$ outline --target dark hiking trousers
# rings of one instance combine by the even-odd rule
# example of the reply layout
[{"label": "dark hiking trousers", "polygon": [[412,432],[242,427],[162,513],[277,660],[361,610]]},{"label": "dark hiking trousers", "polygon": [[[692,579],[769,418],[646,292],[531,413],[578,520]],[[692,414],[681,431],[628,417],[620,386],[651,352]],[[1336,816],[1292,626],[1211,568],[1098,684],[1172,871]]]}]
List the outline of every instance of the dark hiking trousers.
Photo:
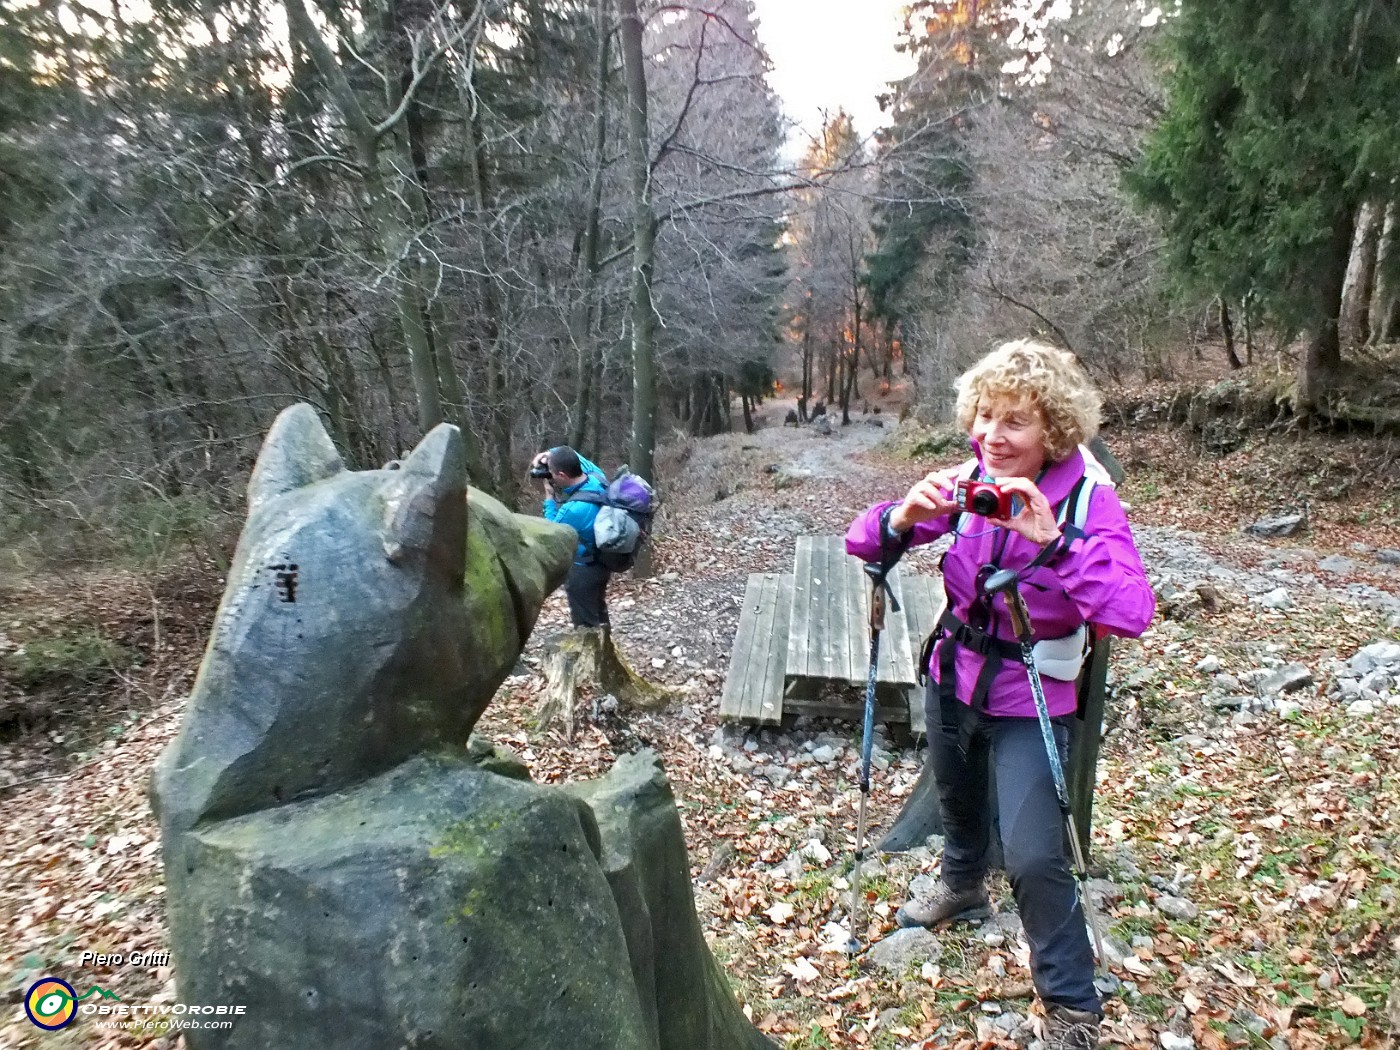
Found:
[{"label": "dark hiking trousers", "polygon": [[[1094,985],[1094,962],[1084,916],[1066,850],[1064,824],[1038,719],[980,716],[965,753],[959,746],[960,722],[971,710],[957,700],[941,702],[931,682],[926,705],[931,760],[938,786],[945,837],[942,876],[950,887],[961,890],[979,885],[986,873],[992,836],[991,819],[997,820],[1004,856],[1004,864],[1030,948],[1033,981],[1041,1000],[1103,1014]],[[1068,727],[1055,718],[1054,732],[1062,764],[1067,763]],[[989,776],[995,778],[996,814],[988,804]]]},{"label": "dark hiking trousers", "polygon": [[610,625],[605,600],[605,592],[612,573],[596,563],[587,565],[574,562],[565,583],[565,591],[568,601],[572,622],[575,626],[594,627],[606,627]]}]

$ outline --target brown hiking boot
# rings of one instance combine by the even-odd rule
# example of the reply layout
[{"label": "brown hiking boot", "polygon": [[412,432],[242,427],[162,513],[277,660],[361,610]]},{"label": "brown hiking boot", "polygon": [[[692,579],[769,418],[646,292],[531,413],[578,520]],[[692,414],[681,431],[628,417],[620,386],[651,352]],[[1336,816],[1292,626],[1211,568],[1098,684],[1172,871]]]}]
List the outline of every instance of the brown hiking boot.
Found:
[{"label": "brown hiking boot", "polygon": [[1046,1041],[1047,1050],[1095,1050],[1099,1047],[1100,1015],[1053,1003],[1044,1003],[1045,1012],[1042,1037]]},{"label": "brown hiking boot", "polygon": [[931,927],[948,920],[969,920],[986,918],[990,913],[989,897],[981,884],[965,890],[954,890],[941,880],[929,896],[912,899],[900,907],[896,915],[896,923],[902,927]]}]

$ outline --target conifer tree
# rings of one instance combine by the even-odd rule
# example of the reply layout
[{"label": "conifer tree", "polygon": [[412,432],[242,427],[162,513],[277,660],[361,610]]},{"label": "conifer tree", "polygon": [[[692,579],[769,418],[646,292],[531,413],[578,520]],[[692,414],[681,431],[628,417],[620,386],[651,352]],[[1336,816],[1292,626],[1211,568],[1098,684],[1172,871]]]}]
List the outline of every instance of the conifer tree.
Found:
[{"label": "conifer tree", "polygon": [[[1007,4],[982,0],[921,0],[908,6],[900,47],[914,56],[917,68],[910,76],[892,85],[884,104],[892,121],[879,137],[881,179],[874,225],[877,246],[867,259],[872,312],[892,327],[913,307],[915,297],[934,308],[949,295],[953,279],[970,258],[975,236],[965,199],[971,183],[971,169],[964,142],[978,108],[994,96],[1017,24]],[[911,289],[910,282],[918,271],[932,276],[933,288]]]},{"label": "conifer tree", "polygon": [[1183,0],[1168,30],[1163,58],[1168,96],[1167,115],[1150,135],[1143,160],[1129,176],[1130,190],[1162,216],[1171,268],[1185,285],[1235,298],[1252,294],[1270,319],[1287,331],[1307,333],[1294,402],[1301,413],[1319,410],[1341,369],[1338,318],[1355,218],[1364,201],[1394,198],[1394,180],[1400,173],[1400,65],[1400,10],[1373,0],[1280,0],[1266,5],[1240,0]]}]

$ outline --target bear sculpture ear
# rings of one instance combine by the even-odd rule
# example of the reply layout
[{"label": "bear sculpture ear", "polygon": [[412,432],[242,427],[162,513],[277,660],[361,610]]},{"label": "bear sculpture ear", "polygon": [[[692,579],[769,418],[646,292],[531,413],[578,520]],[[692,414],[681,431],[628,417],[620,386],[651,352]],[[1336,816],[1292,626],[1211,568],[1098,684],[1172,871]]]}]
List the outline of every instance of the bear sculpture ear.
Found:
[{"label": "bear sculpture ear", "polygon": [[248,499],[250,512],[277,496],[334,476],[344,470],[343,463],[315,410],[309,404],[297,403],[283,410],[275,420],[264,442],[248,484]]},{"label": "bear sculpture ear", "polygon": [[387,559],[400,565],[408,551],[421,551],[454,585],[462,581],[465,570],[466,546],[466,474],[463,441],[458,427],[440,423],[400,464],[400,469],[390,472],[379,490],[384,501],[383,546]]}]

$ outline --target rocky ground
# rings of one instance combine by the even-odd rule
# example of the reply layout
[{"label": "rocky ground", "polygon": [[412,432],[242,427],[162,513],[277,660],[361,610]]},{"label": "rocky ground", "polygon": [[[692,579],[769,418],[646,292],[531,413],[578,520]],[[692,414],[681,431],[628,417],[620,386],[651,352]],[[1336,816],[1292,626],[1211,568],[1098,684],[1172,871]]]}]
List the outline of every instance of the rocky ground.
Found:
[{"label": "rocky ground", "polygon": [[[1124,492],[1161,607],[1152,629],[1116,651],[1094,830],[1095,897],[1108,925],[1105,1039],[1116,1045],[1165,1047],[1382,1045],[1399,1028],[1400,888],[1400,527],[1392,481],[1363,500],[1308,501],[1309,483],[1279,465],[1318,456],[1338,470],[1339,453],[1263,442],[1209,462],[1176,433],[1110,434],[1131,472]],[[748,572],[790,570],[796,536],[838,531],[870,501],[897,496],[923,471],[957,455],[909,460],[910,428],[896,436],[893,412],[862,414],[830,434],[780,425],[788,404],[769,402],[759,432],[677,443],[666,451],[667,501],[651,579],[618,579],[610,600],[619,645],[639,671],[682,692],[663,712],[633,711],[590,697],[575,738],[535,726],[544,639],[567,620],[561,597],[551,599],[517,674],[503,688],[478,731],[518,752],[541,782],[595,776],[624,751],[651,745],[663,755],[686,825],[700,916],[750,1015],[784,1047],[1032,1046],[1028,958],[1005,884],[994,886],[995,914],[984,923],[896,934],[892,915],[904,896],[937,873],[937,843],[865,864],[867,954],[845,956],[859,741],[856,721],[818,720],[761,732],[719,725],[718,702]],[[217,587],[198,593],[109,572],[11,588],[0,645],[15,662],[43,631],[86,617],[143,658],[114,672],[85,712],[56,696],[46,718],[12,726],[0,755],[0,785],[7,818],[0,830],[1,1046],[179,1045],[156,1033],[107,1039],[88,1026],[45,1037],[25,1023],[15,990],[83,950],[159,951],[164,943],[157,833],[143,795],[150,762],[174,732]],[[922,752],[880,731],[870,812],[873,839],[891,822],[918,775]],[[145,999],[174,996],[168,967],[83,971]],[[1311,517],[1291,537],[1251,537],[1240,527],[1307,506]],[[911,565],[932,573],[931,556],[916,551]],[[1375,470],[1361,449],[1353,474]],[[1323,469],[1322,488],[1336,492],[1337,477]]]}]

